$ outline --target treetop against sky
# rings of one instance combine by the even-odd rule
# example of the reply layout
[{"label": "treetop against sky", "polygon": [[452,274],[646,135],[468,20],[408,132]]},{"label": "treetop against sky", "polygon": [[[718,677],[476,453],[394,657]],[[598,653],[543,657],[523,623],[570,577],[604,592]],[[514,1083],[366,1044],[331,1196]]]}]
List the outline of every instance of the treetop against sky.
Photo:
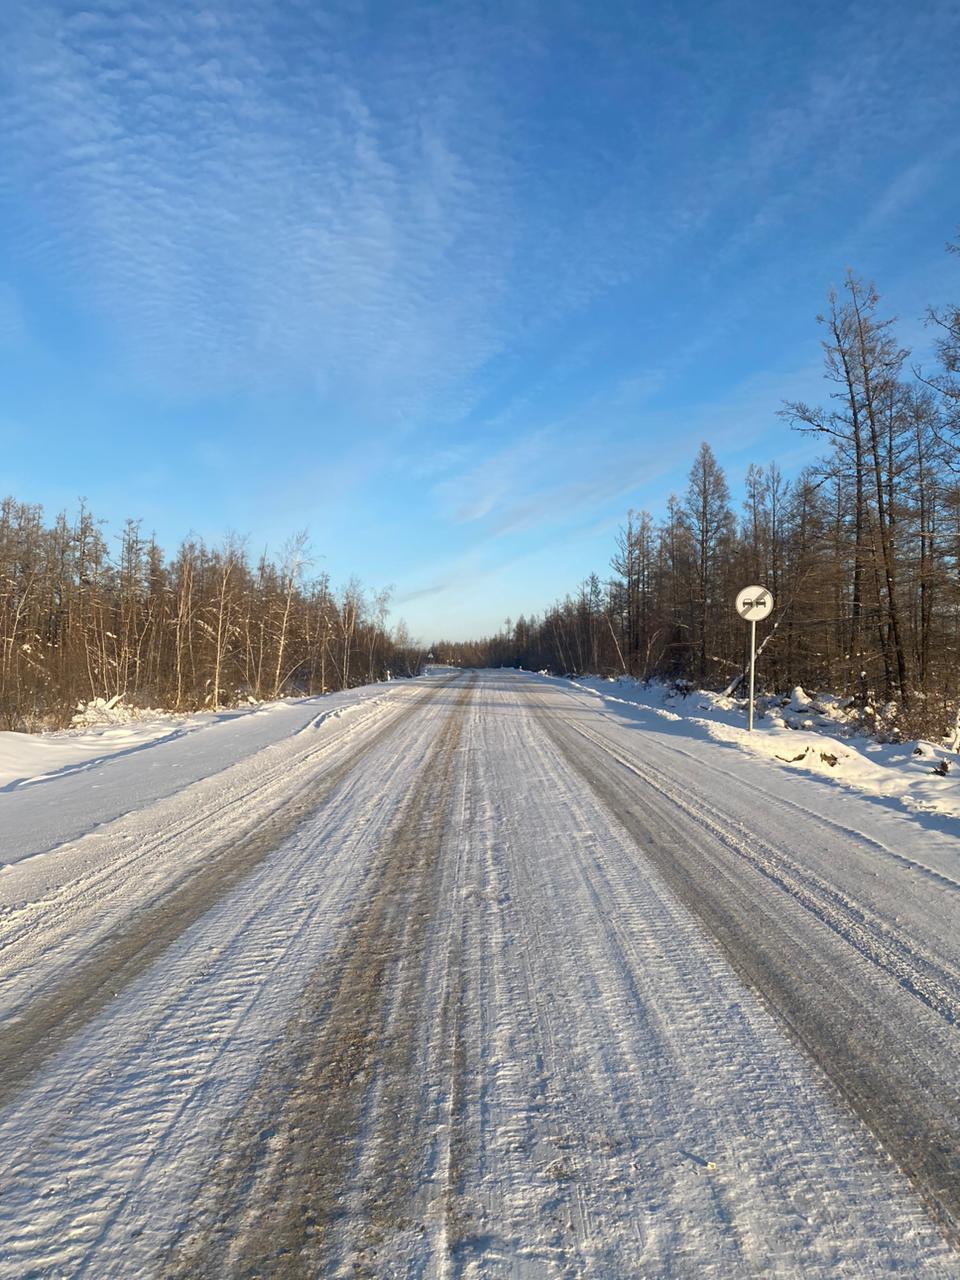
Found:
[{"label": "treetop against sky", "polygon": [[420,635],[474,635],[562,591],[608,558],[612,532],[629,506],[659,509],[680,488],[700,440],[709,439],[735,487],[748,462],[776,458],[789,472],[818,451],[776,416],[781,402],[823,399],[817,314],[848,266],[878,284],[901,341],[923,362],[933,343],[924,310],[960,294],[959,263],[942,252],[960,221],[958,140],[960,12],[954,4],[546,4],[336,4],[26,3],[9,0],[2,18],[6,54],[0,120],[0,490],[57,510],[82,496],[118,524],[133,513],[169,547],[190,530],[213,541],[237,529],[259,549],[305,526],[330,572],[395,585],[395,611]]}]

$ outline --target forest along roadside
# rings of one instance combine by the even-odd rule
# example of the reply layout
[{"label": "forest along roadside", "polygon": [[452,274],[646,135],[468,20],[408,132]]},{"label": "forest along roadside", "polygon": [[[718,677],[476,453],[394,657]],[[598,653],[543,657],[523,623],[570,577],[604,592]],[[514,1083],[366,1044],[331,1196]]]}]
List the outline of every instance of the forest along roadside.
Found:
[{"label": "forest along roadside", "polygon": [[[196,862],[188,862],[166,832],[167,880],[158,882],[155,847],[146,876],[153,889],[144,902],[125,896],[123,913],[86,953],[61,966],[63,975],[37,993],[38,971],[29,967],[31,944],[48,953],[54,936],[50,918],[57,909],[74,937],[79,923],[76,881],[65,886],[64,903],[44,901],[26,923],[10,912],[0,942],[0,970],[5,1006],[0,1024],[0,1107],[10,1099],[41,1065],[166,950],[171,943],[246,877],[301,826],[366,758],[384,742],[401,733],[409,720],[453,681],[445,681],[420,692],[386,721],[351,745],[344,758],[299,778],[299,786],[289,787],[290,779],[311,759],[289,762],[281,772],[288,784],[259,814],[255,797],[246,796],[241,828],[218,837],[216,819],[199,825],[206,836]],[[101,915],[105,896],[103,880],[119,869],[114,862],[105,877],[97,876],[89,904]],[[141,847],[127,855],[135,872],[145,852]],[[190,825],[195,828],[198,816],[193,812]]]},{"label": "forest along roadside", "polygon": [[[858,801],[848,802],[849,829],[816,814],[817,782],[789,790],[810,800],[808,813],[789,797],[778,800],[774,778],[768,794],[758,794],[749,765],[741,782],[716,752],[695,762],[654,734],[626,735],[575,696],[534,692],[542,726],[564,759],[635,842],[642,856],[720,945],[738,973],[754,988],[912,1181],[936,1224],[956,1248],[960,1242],[960,940],[949,922],[960,906],[960,883],[857,830]],[[913,845],[921,858],[924,831],[916,824]],[[910,819],[901,819],[891,830],[909,831]]]}]

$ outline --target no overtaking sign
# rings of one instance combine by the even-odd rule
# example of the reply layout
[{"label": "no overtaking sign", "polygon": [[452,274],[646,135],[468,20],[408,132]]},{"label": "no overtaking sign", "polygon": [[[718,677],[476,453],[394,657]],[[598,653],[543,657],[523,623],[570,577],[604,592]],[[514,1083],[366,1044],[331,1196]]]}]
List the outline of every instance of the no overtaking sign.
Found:
[{"label": "no overtaking sign", "polygon": [[748,727],[749,732],[753,729],[755,693],[756,623],[771,615],[774,599],[768,589],[761,586],[747,586],[736,595],[735,607],[740,617],[749,623],[751,631],[750,640]]},{"label": "no overtaking sign", "polygon": [[745,621],[754,622],[764,620],[772,611],[774,602],[771,593],[765,588],[758,586],[750,586],[741,590],[736,597],[735,606],[738,613]]}]

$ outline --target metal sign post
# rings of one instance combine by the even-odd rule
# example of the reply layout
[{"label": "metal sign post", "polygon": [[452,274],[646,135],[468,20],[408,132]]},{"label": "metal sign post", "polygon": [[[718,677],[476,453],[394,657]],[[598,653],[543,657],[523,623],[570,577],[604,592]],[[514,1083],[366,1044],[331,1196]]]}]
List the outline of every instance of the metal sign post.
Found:
[{"label": "metal sign post", "polygon": [[738,614],[751,625],[750,646],[748,723],[748,731],[752,732],[754,716],[755,688],[756,622],[767,618],[772,611],[774,601],[771,593],[765,588],[760,586],[750,586],[741,590],[736,597],[735,606]]}]

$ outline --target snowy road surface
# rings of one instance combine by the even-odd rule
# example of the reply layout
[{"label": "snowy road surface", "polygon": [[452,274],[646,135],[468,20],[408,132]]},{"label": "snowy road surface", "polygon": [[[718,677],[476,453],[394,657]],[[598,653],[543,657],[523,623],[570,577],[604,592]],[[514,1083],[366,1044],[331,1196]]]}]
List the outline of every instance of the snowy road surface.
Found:
[{"label": "snowy road surface", "polygon": [[[0,1276],[642,1277],[960,1275],[960,930],[960,851],[953,835],[712,743],[644,730],[558,682],[502,671],[408,682],[344,715],[202,768],[181,749],[186,787],[152,781],[130,812],[118,801],[120,777],[137,791],[133,757],[101,764],[103,803],[53,778],[43,788],[69,840],[39,839],[0,874]],[[23,824],[16,806],[39,788],[0,796],[0,823]]]}]

